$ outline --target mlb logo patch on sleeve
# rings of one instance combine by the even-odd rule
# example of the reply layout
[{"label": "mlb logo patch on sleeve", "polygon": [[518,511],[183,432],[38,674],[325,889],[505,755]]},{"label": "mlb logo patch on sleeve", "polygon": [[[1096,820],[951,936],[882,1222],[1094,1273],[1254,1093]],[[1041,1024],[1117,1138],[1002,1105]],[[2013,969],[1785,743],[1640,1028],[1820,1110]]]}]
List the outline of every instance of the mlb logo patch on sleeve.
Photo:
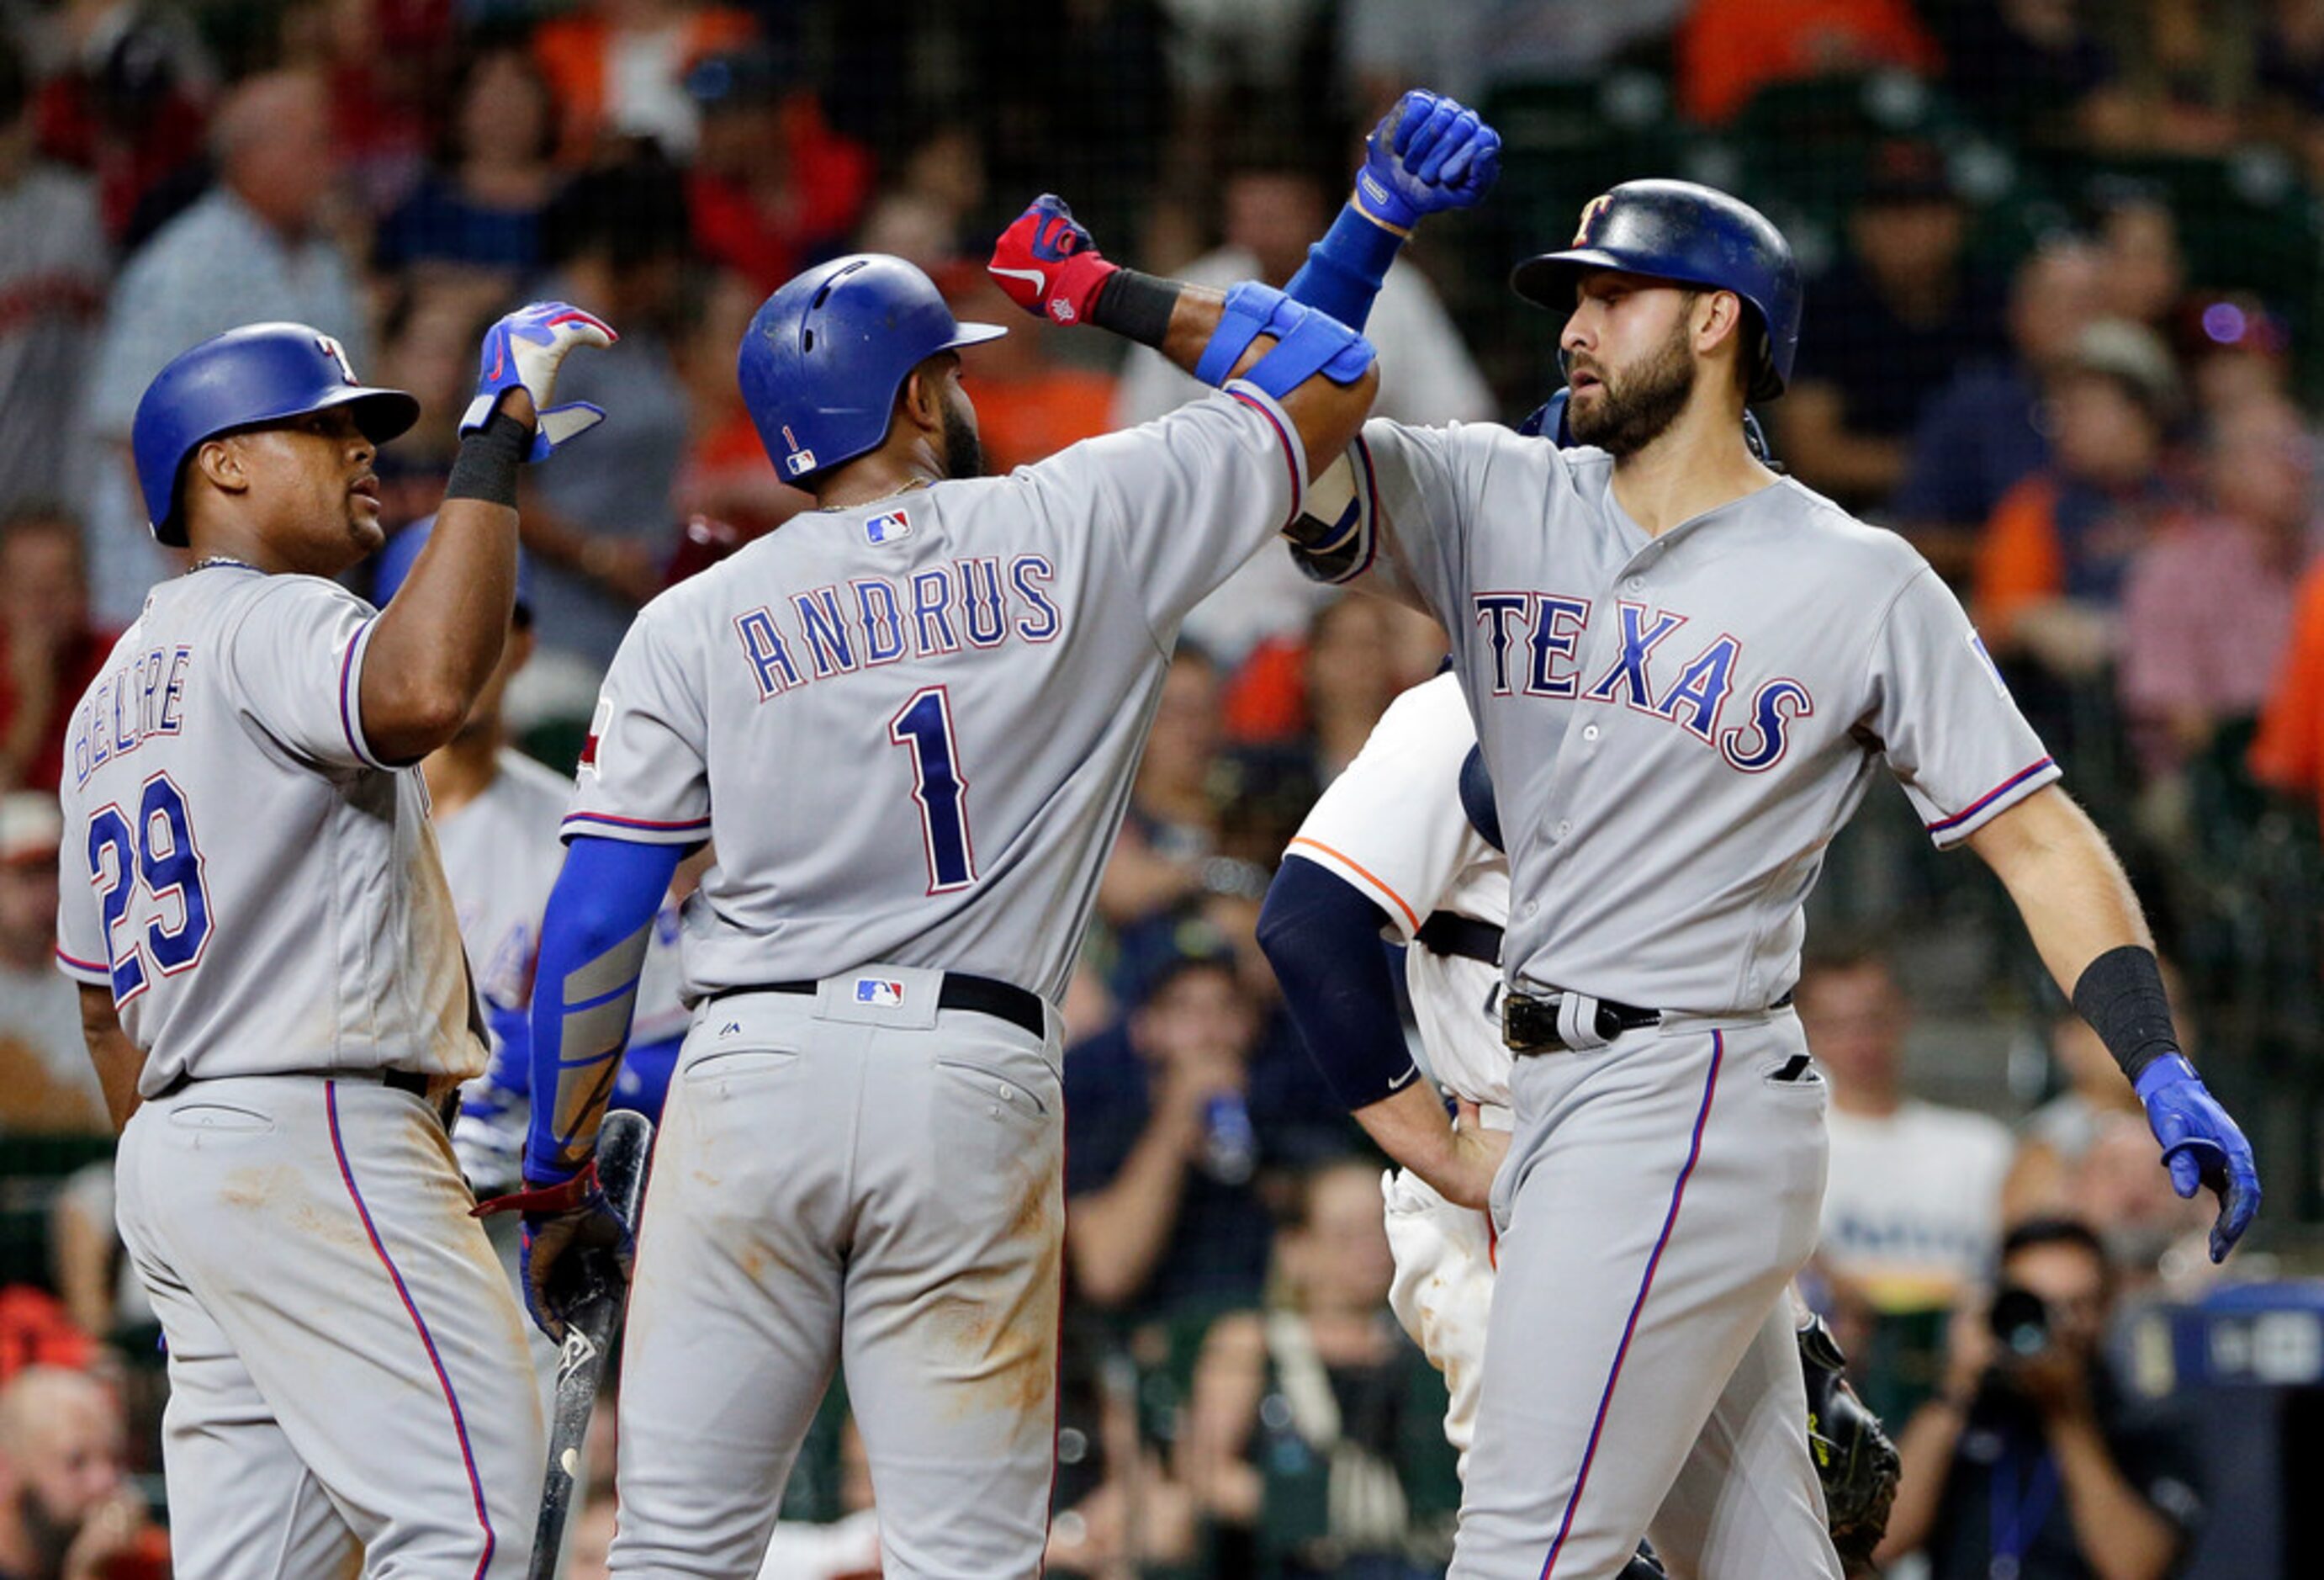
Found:
[{"label": "mlb logo patch on sleeve", "polygon": [[901,981],[865,977],[856,979],[854,985],[854,999],[857,1003],[883,1007],[900,1007],[904,1000],[904,984]]},{"label": "mlb logo patch on sleeve", "polygon": [[863,525],[868,543],[878,545],[897,541],[909,536],[912,530],[908,512],[900,509],[870,518]]}]

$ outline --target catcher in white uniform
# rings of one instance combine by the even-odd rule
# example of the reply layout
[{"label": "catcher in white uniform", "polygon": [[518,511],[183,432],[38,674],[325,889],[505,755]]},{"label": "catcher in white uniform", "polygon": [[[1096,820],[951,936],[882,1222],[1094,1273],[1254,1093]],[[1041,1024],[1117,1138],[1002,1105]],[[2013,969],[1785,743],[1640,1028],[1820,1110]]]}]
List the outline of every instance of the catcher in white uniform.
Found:
[{"label": "catcher in white uniform", "polygon": [[[1480,1135],[1510,1129],[1508,1083],[1515,1058],[1500,1035],[1501,938],[1509,906],[1508,868],[1472,719],[1449,671],[1403,694],[1388,709],[1360,754],[1322,796],[1291,841],[1260,931],[1293,1015],[1333,1089],[1393,1156],[1427,1161],[1443,1148],[1493,1145]],[[1397,1266],[1389,1300],[1398,1320],[1447,1381],[1446,1437],[1466,1460],[1475,1418],[1496,1258],[1491,1220],[1482,1208],[1450,1202],[1413,1166],[1383,1176],[1387,1231]],[[1839,1349],[1821,1319],[1807,1317],[1800,1331],[1812,1441],[1837,1545],[1853,1570],[1868,1563],[1885,1526],[1898,1465],[1893,1446],[1842,1378]],[[1394,1008],[1387,952],[1370,944],[1382,938],[1405,945],[1405,980],[1429,1068],[1423,1072],[1405,1043]],[[1432,1123],[1416,1104],[1379,1103],[1431,1076],[1456,1102],[1459,1124]],[[1637,1577],[1662,1573],[1643,1555],[1628,1572]]]}]

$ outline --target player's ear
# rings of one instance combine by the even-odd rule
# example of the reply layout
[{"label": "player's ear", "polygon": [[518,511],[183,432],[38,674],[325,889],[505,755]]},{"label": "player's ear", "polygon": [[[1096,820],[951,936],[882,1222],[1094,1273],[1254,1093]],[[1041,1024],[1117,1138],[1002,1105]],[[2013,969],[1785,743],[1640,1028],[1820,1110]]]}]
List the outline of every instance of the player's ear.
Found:
[{"label": "player's ear", "polygon": [[251,482],[244,446],[237,441],[237,436],[229,435],[206,440],[196,450],[189,469],[222,493],[239,494],[247,491]]}]

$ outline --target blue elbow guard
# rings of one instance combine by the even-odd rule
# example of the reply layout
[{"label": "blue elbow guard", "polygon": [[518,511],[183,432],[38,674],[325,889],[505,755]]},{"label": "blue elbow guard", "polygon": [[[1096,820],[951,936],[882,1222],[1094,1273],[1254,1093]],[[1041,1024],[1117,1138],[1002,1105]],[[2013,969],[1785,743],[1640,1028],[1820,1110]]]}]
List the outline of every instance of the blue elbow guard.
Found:
[{"label": "blue elbow guard", "polygon": [[1324,236],[1309,248],[1306,263],[1288,283],[1286,292],[1293,300],[1317,310],[1360,331],[1364,326],[1387,273],[1405,238],[1365,214],[1353,200],[1347,204]]},{"label": "blue elbow guard", "polygon": [[1319,372],[1337,383],[1355,383],[1376,358],[1376,349],[1361,335],[1329,315],[1306,307],[1277,290],[1255,282],[1243,282],[1229,291],[1221,322],[1199,359],[1194,375],[1211,387],[1222,387],[1243,354],[1261,333],[1274,337],[1278,344],[1241,376],[1278,401]]},{"label": "blue elbow guard", "polygon": [[1259,924],[1259,941],[1281,982],[1286,1007],[1325,1082],[1342,1104],[1351,1111],[1388,1097],[1408,1083],[1416,1067],[1397,1007],[1388,951],[1380,936],[1388,919],[1380,909],[1351,885],[1315,863],[1292,855],[1285,860],[1267,893]]}]

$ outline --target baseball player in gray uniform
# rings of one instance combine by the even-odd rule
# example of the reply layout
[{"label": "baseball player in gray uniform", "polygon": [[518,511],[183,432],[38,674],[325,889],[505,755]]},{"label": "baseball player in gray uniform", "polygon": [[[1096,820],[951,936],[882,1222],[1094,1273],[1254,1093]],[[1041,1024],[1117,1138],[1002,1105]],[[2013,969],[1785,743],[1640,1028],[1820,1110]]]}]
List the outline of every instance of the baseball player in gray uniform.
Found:
[{"label": "baseball player in gray uniform", "polygon": [[[1286,1004],[1323,1072],[1390,1152],[1414,1160],[1383,1178],[1385,1227],[1396,1264],[1389,1305],[1447,1381],[1446,1437],[1465,1460],[1474,1430],[1496,1262],[1492,1224],[1485,1211],[1447,1200],[1425,1178],[1453,1137],[1438,1113],[1408,1115],[1401,1104],[1365,1100],[1367,1070],[1384,1070],[1389,1093],[1429,1076],[1452,1095],[1462,1123],[1504,1133],[1511,1127],[1509,1082],[1517,1058],[1502,1038],[1500,948],[1508,915],[1509,881],[1494,800],[1457,677],[1446,672],[1406,692],[1388,707],[1359,754],[1327,789],[1291,839],[1259,932],[1283,984]],[[1840,1375],[1844,1361],[1828,1329],[1794,1302],[1808,1392],[1802,1401],[1837,1546],[1866,1566],[1883,1530],[1898,1465],[1893,1446]],[[1415,1064],[1399,1026],[1381,937],[1404,944],[1404,975],[1428,1069]],[[1643,1557],[1624,1576],[1664,1573]]]},{"label": "baseball player in gray uniform", "polygon": [[525,1570],[544,1439],[519,1309],[468,1207],[444,1125],[444,1102],[484,1060],[478,1016],[417,772],[408,766],[453,735],[493,670],[506,636],[515,564],[517,470],[601,415],[548,404],[558,364],[573,346],[612,338],[586,313],[546,305],[504,318],[486,337],[484,378],[433,540],[389,606],[378,611],[329,580],[380,545],[375,448],[414,421],[411,396],[361,385],[337,343],[300,324],[255,325],[201,343],[164,367],[141,401],[133,432],[140,480],[156,538],[193,553],[189,572],[156,588],[74,712],[62,796],[67,823],[58,954],[80,991],[88,1043],[121,1133],[116,1206],[124,1242],[169,1340],[164,1450],[177,1572],[203,1578],[343,1574],[358,1554],[372,1575],[492,1576]]},{"label": "baseball player in gray uniform", "polygon": [[[1373,422],[1309,503],[1345,540],[1305,559],[1328,578],[1369,577],[1443,621],[1498,799],[1513,877],[1501,1017],[1513,1052],[1514,1141],[1489,1198],[1502,1237],[1454,1575],[1600,1577],[1618,1574],[1648,1529],[1674,1575],[1838,1575],[1795,1403],[1802,1381],[1784,1289],[1812,1248],[1825,1167],[1824,1093],[1788,1003],[1803,937],[1802,908],[1828,843],[1885,763],[1942,845],[1969,843],[2002,878],[2048,966],[2135,1080],[2180,1193],[2209,1185],[2222,1201],[2212,1252],[2223,1258],[2256,1211],[2259,1184],[2248,1144],[2179,1050],[2143,917],[2105,841],[2072,802],[1953,597],[1912,548],[1765,467],[1743,442],[1744,401],[1780,395],[1796,344],[1801,293],[1788,244],[1761,215],[1727,195],[1683,181],[1628,182],[1588,205],[1572,247],[1519,265],[1518,292],[1564,312],[1571,448],[1488,424],[1427,430]],[[1438,1181],[1452,1200],[1478,1199],[1490,1160],[1480,1150]]]},{"label": "baseball player in gray uniform", "polygon": [[535,1000],[534,1108],[524,1196],[536,1314],[559,1324],[558,1259],[582,1238],[616,1239],[584,1166],[652,905],[680,851],[714,836],[717,856],[687,912],[686,977],[697,1012],[673,1080],[650,1185],[623,1362],[615,1574],[746,1576],[755,1573],[793,1455],[835,1366],[843,1366],[876,1487],[887,1574],[1024,1577],[1040,1568],[1052,1477],[1062,1234],[1059,1003],[1183,614],[1298,514],[1311,456],[1335,457],[1354,434],[1378,381],[1369,342],[1257,283],[1220,295],[1107,263],[1060,201],[1043,197],[1001,237],[991,273],[1019,303],[1060,323],[1089,320],[1157,347],[1222,393],[999,478],[981,478],[973,407],[959,385],[957,347],[1003,331],[957,323],[917,268],[877,254],[840,258],[790,281],[759,310],[739,356],[742,391],[778,470],[815,492],[818,506],[646,607],[608,672],[567,828],[570,850],[549,910]]}]

